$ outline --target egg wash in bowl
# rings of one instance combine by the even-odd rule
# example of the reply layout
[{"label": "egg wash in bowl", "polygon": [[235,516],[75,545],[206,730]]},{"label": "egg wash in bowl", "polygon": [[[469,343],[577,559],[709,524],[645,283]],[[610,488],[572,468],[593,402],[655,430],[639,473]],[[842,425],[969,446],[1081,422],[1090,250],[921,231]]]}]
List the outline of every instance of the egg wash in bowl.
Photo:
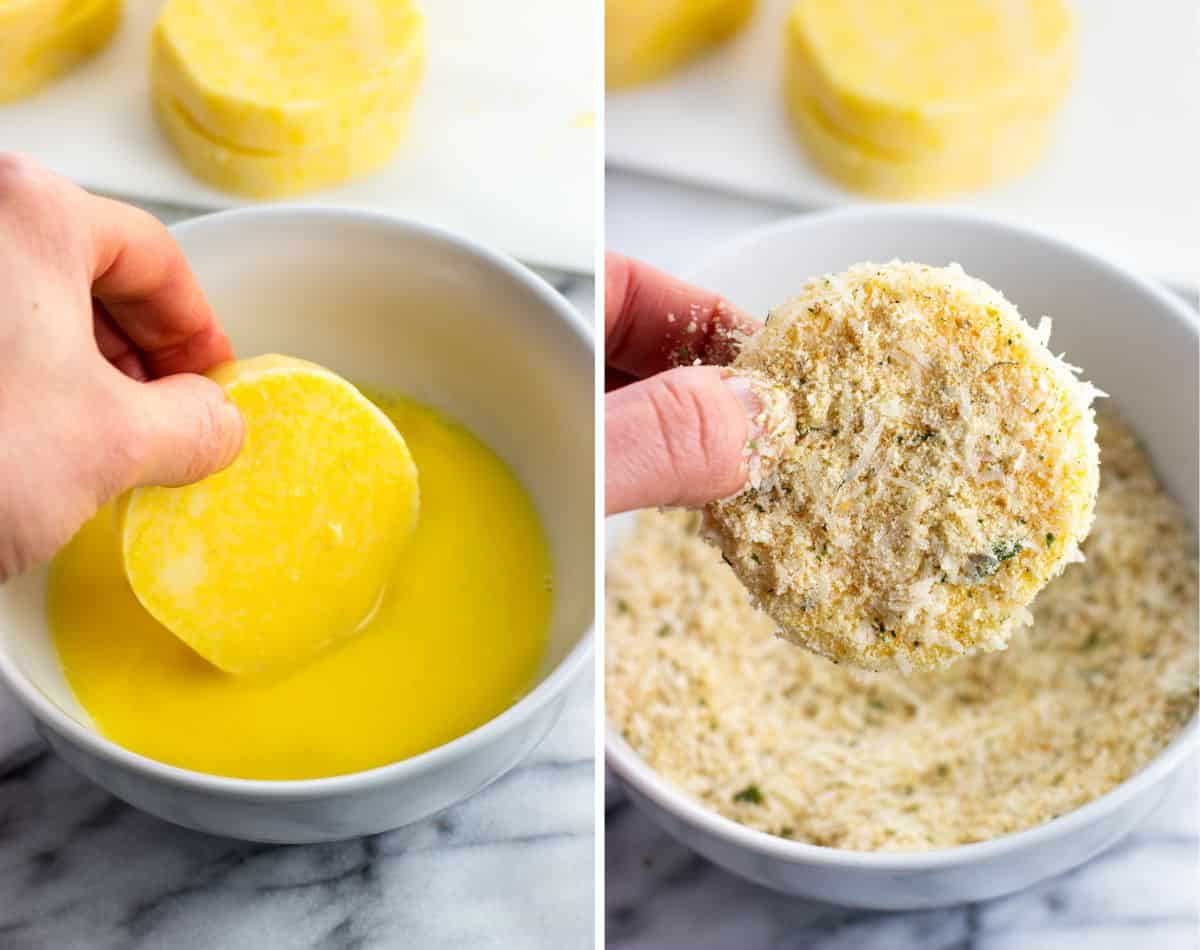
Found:
[{"label": "egg wash in bowl", "polygon": [[552,607],[550,554],[544,530],[530,497],[509,467],[486,444],[457,422],[412,399],[367,391],[405,440],[420,477],[420,512],[413,535],[399,555],[379,605],[363,628],[303,662],[235,676],[209,663],[153,618],[132,592],[122,564],[118,519],[111,505],[100,512],[53,561],[48,586],[48,613],[54,641],[68,684],[101,733],[118,744],[156,760],[200,772],[239,778],[285,780],[314,778],[358,772],[412,757],[466,734],[509,708],[533,685],[546,651]]}]

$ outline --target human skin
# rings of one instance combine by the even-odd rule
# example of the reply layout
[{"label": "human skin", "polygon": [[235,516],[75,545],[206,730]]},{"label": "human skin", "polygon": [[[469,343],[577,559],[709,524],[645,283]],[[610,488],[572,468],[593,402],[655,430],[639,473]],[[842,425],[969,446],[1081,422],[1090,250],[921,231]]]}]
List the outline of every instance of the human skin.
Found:
[{"label": "human skin", "polygon": [[737,353],[736,335],[753,333],[759,325],[718,295],[687,284],[641,262],[610,252],[606,258],[605,308],[606,395],[605,400],[606,478],[606,513],[612,514],[644,507],[698,505],[734,494],[745,485],[748,475],[746,446],[759,436],[762,403],[750,382],[721,367]]},{"label": "human skin", "polygon": [[136,485],[184,485],[224,468],[236,457],[244,436],[243,419],[219,386],[199,374],[234,357],[232,348],[177,245],[157,219],[130,206],[90,194],[24,156],[0,153],[0,583],[48,558],[104,504]]}]

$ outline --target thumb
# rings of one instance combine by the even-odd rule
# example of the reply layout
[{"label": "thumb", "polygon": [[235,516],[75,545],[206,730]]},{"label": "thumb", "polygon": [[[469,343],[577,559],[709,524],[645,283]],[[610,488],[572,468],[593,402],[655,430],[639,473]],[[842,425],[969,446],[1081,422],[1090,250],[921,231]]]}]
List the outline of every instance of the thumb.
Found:
[{"label": "thumb", "polygon": [[135,485],[179,486],[194,482],[225,468],[236,458],[244,440],[245,426],[241,413],[226,397],[223,389],[211,380],[195,374],[175,374],[147,383],[131,382],[133,410],[138,420],[135,430],[142,443],[135,453],[140,462],[133,481]]},{"label": "thumb", "polygon": [[751,480],[758,485],[764,461],[776,456],[780,434],[793,428],[787,399],[763,379],[717,367],[705,366],[672,369],[606,395],[606,509],[608,514],[651,506],[698,505],[737,493]]}]

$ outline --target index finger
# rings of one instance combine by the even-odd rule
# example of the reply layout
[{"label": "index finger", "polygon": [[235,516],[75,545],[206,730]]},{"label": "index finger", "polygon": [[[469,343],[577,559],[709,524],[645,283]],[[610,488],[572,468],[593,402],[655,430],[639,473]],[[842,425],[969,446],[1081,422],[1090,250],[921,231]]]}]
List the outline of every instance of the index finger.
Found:
[{"label": "index finger", "polygon": [[147,213],[121,202],[81,192],[81,215],[92,238],[92,294],[141,355],[143,363],[152,377],[190,372],[201,373],[233,358],[233,349],[196,280],[179,246],[160,222]]},{"label": "index finger", "polygon": [[606,363],[618,371],[638,377],[646,377],[676,366],[695,363],[720,364],[729,362],[736,354],[741,338],[757,331],[760,323],[736,308],[720,295],[694,287],[649,265],[613,252],[606,254],[605,333]]}]

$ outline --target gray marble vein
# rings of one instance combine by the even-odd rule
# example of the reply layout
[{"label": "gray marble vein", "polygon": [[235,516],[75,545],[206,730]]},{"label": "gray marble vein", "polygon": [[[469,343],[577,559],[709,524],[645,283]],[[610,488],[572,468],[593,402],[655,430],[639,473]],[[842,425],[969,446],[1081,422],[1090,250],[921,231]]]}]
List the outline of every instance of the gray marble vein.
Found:
[{"label": "gray marble vein", "polygon": [[594,789],[592,675],[589,667],[573,685],[563,718],[525,762],[470,800],[414,827],[348,842],[290,847],[245,843],[200,834],[164,823],[120,802],[76,774],[43,747],[10,696],[0,689],[0,949],[19,950],[389,950],[393,948],[540,948],[564,950],[593,944]]}]

